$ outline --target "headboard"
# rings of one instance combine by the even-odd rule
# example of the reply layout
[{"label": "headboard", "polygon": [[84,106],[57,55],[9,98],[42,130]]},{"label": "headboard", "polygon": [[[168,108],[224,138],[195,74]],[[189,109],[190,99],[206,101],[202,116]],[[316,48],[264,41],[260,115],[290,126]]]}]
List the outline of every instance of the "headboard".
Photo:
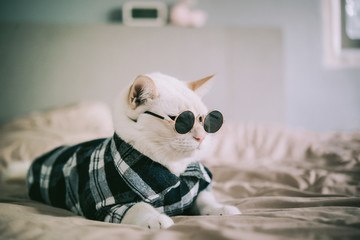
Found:
[{"label": "headboard", "polygon": [[129,84],[138,74],[159,71],[176,77],[182,80],[194,80],[216,73],[213,89],[205,98],[205,102],[212,108],[222,109],[228,120],[283,123],[285,116],[282,41],[282,34],[280,28],[262,27],[207,27],[198,29],[173,27],[126,27],[115,24],[94,25],[90,24],[75,25],[71,24],[1,23],[0,28],[0,79],[1,87],[0,102],[1,122],[31,111],[83,100],[99,100],[110,104],[119,90]]}]

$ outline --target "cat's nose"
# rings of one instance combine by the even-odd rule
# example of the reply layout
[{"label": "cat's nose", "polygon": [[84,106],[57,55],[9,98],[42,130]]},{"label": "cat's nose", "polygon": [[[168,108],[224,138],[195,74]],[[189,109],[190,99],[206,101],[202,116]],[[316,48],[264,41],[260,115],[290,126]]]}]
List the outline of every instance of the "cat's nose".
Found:
[{"label": "cat's nose", "polygon": [[202,143],[202,142],[204,139],[204,137],[200,136],[193,136],[193,137],[197,142]]}]

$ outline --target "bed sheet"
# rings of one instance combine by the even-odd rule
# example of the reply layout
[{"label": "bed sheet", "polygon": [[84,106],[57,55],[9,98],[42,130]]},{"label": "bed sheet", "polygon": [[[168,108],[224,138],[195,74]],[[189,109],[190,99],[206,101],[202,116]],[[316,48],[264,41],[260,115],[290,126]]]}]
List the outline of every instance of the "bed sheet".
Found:
[{"label": "bed sheet", "polygon": [[[0,184],[0,239],[149,239],[304,239],[360,239],[360,133],[316,133],[279,127],[238,123],[227,125],[214,139],[214,148],[202,162],[212,170],[214,179],[213,188],[217,199],[223,203],[235,205],[242,211],[242,215],[228,216],[179,216],[173,217],[175,225],[165,230],[150,230],[128,225],[106,223],[85,219],[66,210],[52,207],[30,200],[27,196],[26,185],[22,179]],[[93,126],[83,135],[78,131],[54,131],[52,127],[59,129],[58,121],[42,121],[37,126],[22,122],[6,127],[8,136],[7,141],[2,138],[2,151],[6,153],[3,159],[3,169],[9,161],[18,161],[27,156],[44,151],[49,145],[49,135],[44,133],[52,132],[50,139],[57,139],[52,144],[74,140],[71,134],[75,134],[78,140],[109,134],[109,117],[104,124],[100,120]],[[90,109],[88,104],[69,108],[74,112],[85,108]],[[19,145],[18,139],[25,140],[22,136],[27,136],[28,142]],[[73,121],[80,118],[75,113]],[[32,125],[24,131],[24,125]],[[40,143],[45,145],[39,148]],[[102,124],[107,127],[101,128]]]}]

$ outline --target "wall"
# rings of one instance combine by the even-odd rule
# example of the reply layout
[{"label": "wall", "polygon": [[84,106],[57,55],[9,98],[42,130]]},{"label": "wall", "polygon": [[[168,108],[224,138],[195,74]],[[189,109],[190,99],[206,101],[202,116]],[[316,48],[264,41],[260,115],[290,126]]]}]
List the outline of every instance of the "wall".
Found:
[{"label": "wall", "polygon": [[[322,27],[321,0],[228,0],[222,1],[214,0],[199,0],[198,7],[206,10],[209,16],[208,26],[269,26],[282,28],[283,40],[285,92],[285,108],[286,112],[285,121],[290,126],[310,129],[319,131],[360,129],[360,69],[328,69],[322,65]],[[101,1],[91,0],[85,1],[75,0],[65,5],[60,1],[49,1],[45,0],[27,1],[14,0],[6,1],[2,0],[0,8],[0,21],[20,21],[62,23],[91,23],[108,22],[113,10],[120,7],[123,1]],[[177,1],[165,1],[170,4]]]},{"label": "wall", "polygon": [[233,7],[223,4],[219,1],[211,1],[212,5],[205,8],[213,18],[209,19],[212,24],[252,25],[265,25],[278,26],[282,28],[284,36],[284,57],[286,104],[286,113],[287,123],[292,126],[305,128],[319,131],[360,129],[360,69],[329,69],[324,66],[322,56],[323,52],[321,0],[293,0],[275,1],[258,0],[254,1],[232,1]]},{"label": "wall", "polygon": [[[275,28],[217,27],[209,27],[198,29],[170,27],[152,28],[143,28],[125,27],[113,24],[36,24],[0,23],[0,28],[4,37],[0,39],[0,53],[3,57],[0,61],[0,77],[4,91],[0,96],[0,112],[4,118],[30,111],[82,100],[99,100],[112,104],[116,94],[130,83],[138,74],[156,71],[160,71],[183,80],[196,80],[216,73],[213,87],[204,99],[209,108],[223,110],[227,120],[261,122],[284,123],[284,99],[282,70],[282,35],[280,30]],[[254,71],[253,66],[262,65],[261,71]]]}]

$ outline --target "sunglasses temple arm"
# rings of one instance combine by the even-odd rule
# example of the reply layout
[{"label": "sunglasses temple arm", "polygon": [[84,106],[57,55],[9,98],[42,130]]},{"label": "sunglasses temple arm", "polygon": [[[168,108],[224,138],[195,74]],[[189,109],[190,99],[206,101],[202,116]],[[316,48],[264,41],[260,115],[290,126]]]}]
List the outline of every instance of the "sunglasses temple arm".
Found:
[{"label": "sunglasses temple arm", "polygon": [[154,113],[153,112],[145,111],[144,113],[148,114],[161,119],[165,120],[165,118],[164,117]]},{"label": "sunglasses temple arm", "polygon": [[161,119],[166,121],[170,123],[174,123],[174,121],[172,120],[167,119],[164,117],[149,111],[145,111],[144,113],[148,114]]}]

